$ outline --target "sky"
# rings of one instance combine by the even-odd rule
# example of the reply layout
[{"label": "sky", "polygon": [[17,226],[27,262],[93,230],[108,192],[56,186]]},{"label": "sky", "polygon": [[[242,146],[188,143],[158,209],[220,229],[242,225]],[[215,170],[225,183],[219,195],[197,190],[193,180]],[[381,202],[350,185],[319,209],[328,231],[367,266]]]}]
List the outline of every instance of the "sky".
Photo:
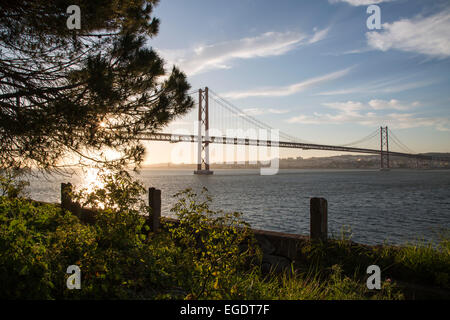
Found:
[{"label": "sky", "polygon": [[[168,67],[175,65],[185,72],[193,89],[208,87],[241,109],[276,128],[299,138],[316,143],[341,145],[362,138],[381,126],[388,126],[402,142],[415,152],[450,152],[450,2],[446,0],[291,0],[270,1],[262,0],[230,0],[226,1],[206,0],[162,0],[153,13],[161,22],[159,34],[148,42],[166,61]],[[145,163],[170,162],[178,145],[157,142],[147,143],[148,153]],[[381,28],[370,30],[366,22],[373,12],[367,13],[369,4],[375,4],[380,8]],[[294,150],[283,150],[281,156],[328,156],[330,152]],[[187,147],[192,152],[191,161],[196,154],[194,145]]]}]

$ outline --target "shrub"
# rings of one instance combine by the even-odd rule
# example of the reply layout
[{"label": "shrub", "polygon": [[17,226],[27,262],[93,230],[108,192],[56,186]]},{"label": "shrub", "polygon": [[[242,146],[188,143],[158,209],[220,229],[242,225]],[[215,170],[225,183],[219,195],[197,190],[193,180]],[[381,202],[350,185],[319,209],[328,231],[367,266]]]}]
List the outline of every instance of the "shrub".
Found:
[{"label": "shrub", "polygon": [[179,200],[172,209],[178,219],[178,223],[170,223],[168,229],[176,243],[185,252],[183,265],[190,270],[191,292],[190,298],[197,299],[205,297],[214,298],[224,298],[234,284],[231,280],[235,274],[246,269],[252,259],[257,259],[260,254],[255,245],[255,241],[248,224],[241,219],[242,214],[237,212],[227,213],[221,210],[215,211],[210,209],[211,198],[207,194],[205,187],[200,196],[188,189],[175,195]]},{"label": "shrub", "polygon": [[82,253],[91,250],[95,242],[95,234],[92,227],[81,224],[77,218],[68,213],[64,213],[57,207],[50,205],[44,205],[21,199],[9,199],[0,196],[0,250],[1,254],[0,261],[0,280],[2,287],[0,295],[4,298],[33,298],[46,299],[54,297],[54,293],[60,289],[63,278],[58,279],[58,275],[64,275],[68,265],[74,264]]},{"label": "shrub", "polygon": [[15,198],[20,196],[24,194],[24,190],[29,184],[29,182],[18,178],[24,173],[20,170],[6,169],[0,169],[0,196],[6,196],[10,198]]},{"label": "shrub", "polygon": [[[179,213],[180,225],[170,227],[170,232],[150,233],[144,215],[151,212],[142,201],[143,186],[125,173],[121,172],[109,176],[105,175],[103,187],[88,193],[81,191],[75,194],[78,199],[97,208],[95,224],[84,224],[70,212],[61,210],[59,206],[39,203],[23,199],[0,197],[0,267],[2,288],[1,297],[12,299],[57,299],[64,298],[127,299],[223,297],[232,285],[229,279],[247,264],[254,251],[248,227],[240,218],[238,213],[227,214],[210,210],[206,201],[197,203],[193,192],[185,193],[173,210]],[[82,277],[81,290],[70,290],[66,289],[67,267],[74,264],[80,266]]]}]

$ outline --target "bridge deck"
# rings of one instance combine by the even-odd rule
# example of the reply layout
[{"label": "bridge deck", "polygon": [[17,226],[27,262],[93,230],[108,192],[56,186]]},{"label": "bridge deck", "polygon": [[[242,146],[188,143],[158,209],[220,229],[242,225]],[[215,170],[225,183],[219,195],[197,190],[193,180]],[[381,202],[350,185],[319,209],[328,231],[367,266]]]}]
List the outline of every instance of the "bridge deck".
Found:
[{"label": "bridge deck", "polygon": [[[213,136],[208,137],[202,136],[202,141],[211,143],[220,144],[245,145],[254,146],[259,146],[302,149],[307,150],[317,150],[338,151],[359,153],[372,154],[381,154],[381,150],[361,148],[327,145],[303,143],[299,142],[279,141],[253,139],[245,138],[233,138]],[[145,133],[138,137],[139,140],[160,141],[165,141],[173,143],[184,142],[198,142],[198,136],[196,135],[175,134],[163,133]],[[418,154],[412,154],[397,152],[393,152],[389,151],[389,155],[394,156],[404,157],[425,160],[439,160],[450,161],[450,158],[435,157]],[[382,154],[386,154],[385,150]]]}]

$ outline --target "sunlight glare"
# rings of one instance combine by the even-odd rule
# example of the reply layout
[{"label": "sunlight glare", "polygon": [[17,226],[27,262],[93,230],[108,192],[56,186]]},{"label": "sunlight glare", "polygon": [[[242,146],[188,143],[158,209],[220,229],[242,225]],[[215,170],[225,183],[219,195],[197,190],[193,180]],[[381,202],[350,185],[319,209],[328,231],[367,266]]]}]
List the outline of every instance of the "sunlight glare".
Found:
[{"label": "sunlight glare", "polygon": [[91,193],[92,192],[97,188],[102,188],[104,187],[104,183],[101,179],[101,174],[107,174],[110,172],[105,170],[102,172],[97,168],[89,168],[84,170],[83,181],[83,188],[86,188],[87,192]]}]

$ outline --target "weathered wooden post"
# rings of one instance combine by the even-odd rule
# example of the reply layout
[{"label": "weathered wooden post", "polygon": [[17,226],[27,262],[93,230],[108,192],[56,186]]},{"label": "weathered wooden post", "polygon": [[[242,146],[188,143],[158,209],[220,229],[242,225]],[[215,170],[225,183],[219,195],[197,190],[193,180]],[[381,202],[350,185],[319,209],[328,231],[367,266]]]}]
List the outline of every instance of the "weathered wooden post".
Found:
[{"label": "weathered wooden post", "polygon": [[150,227],[152,232],[158,232],[160,228],[161,206],[161,190],[152,187],[150,188],[149,189],[149,206],[152,210],[152,214],[150,218]]},{"label": "weathered wooden post", "polygon": [[74,215],[80,216],[81,214],[81,208],[80,204],[75,202],[72,200],[72,196],[71,194],[73,190],[73,187],[71,183],[61,183],[61,207],[62,209],[71,211]]},{"label": "weathered wooden post", "polygon": [[72,184],[70,183],[61,183],[61,208],[64,210],[69,210],[69,212],[72,208],[72,200],[71,196],[72,190]]},{"label": "weathered wooden post", "polygon": [[316,197],[310,199],[310,238],[314,240],[327,240],[327,200],[323,198],[314,198]]}]

